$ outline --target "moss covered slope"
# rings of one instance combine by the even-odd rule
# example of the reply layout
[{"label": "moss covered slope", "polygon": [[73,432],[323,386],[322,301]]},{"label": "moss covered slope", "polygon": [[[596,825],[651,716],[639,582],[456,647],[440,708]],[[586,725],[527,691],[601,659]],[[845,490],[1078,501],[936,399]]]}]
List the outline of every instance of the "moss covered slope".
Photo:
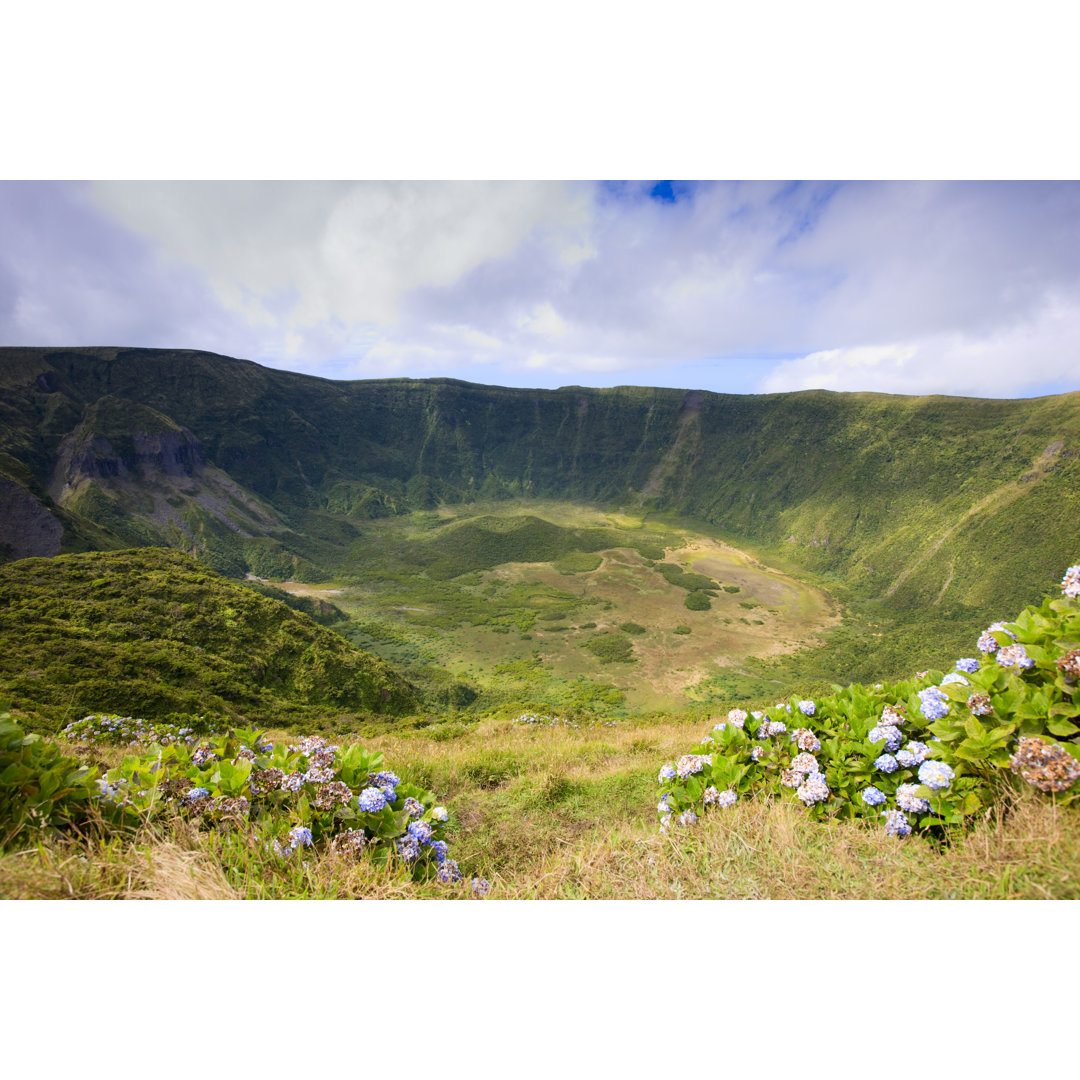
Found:
[{"label": "moss covered slope", "polygon": [[289,606],[211,573],[191,558],[171,549],[145,549],[24,559],[0,566],[0,688],[14,708],[40,726],[53,727],[94,710],[157,717],[172,712],[217,714],[257,724],[281,724],[337,715],[346,728],[349,715],[398,714],[416,708],[416,691],[388,666]]}]

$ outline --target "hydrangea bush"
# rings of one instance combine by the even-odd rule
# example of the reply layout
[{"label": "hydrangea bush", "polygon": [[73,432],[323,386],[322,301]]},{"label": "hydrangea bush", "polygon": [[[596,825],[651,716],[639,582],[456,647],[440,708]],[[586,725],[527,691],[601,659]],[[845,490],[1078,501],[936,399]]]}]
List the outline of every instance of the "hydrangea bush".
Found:
[{"label": "hydrangea bush", "polygon": [[858,817],[872,820],[894,836],[961,823],[993,802],[1004,782],[1025,782],[1068,803],[1080,793],[1080,564],[1067,570],[1060,595],[1028,608],[1012,623],[995,622],[976,639],[977,656],[958,659],[950,672],[928,671],[894,684],[852,685],[816,701],[795,699],[751,712],[733,708],[690,754],[660,768],[661,797],[657,809],[663,831],[692,827],[703,813],[733,806],[740,796],[762,791],[800,802],[815,818]]},{"label": "hydrangea bush", "polygon": [[119,822],[174,813],[210,828],[252,830],[265,839],[268,850],[285,860],[303,848],[328,849],[348,858],[368,857],[377,862],[402,859],[415,878],[457,884],[462,877],[443,837],[450,817],[432,793],[405,782],[384,767],[382,753],[368,753],[357,744],[344,748],[330,745],[321,736],[300,737],[295,743],[275,746],[259,731],[241,728],[199,740],[196,746],[185,740],[150,744],[144,753],[131,755],[97,781],[97,801],[105,816]]},{"label": "hydrangea bush", "polygon": [[107,743],[119,745],[135,745],[155,742],[165,747],[180,742],[192,744],[202,735],[213,734],[215,730],[202,718],[194,719],[185,724],[148,721],[141,718],[125,717],[109,714],[93,714],[68,724],[61,733],[72,741],[92,743]]},{"label": "hydrangea bush", "polygon": [[31,831],[67,825],[81,816],[97,795],[95,784],[96,770],[86,767],[37,734],[28,734],[6,712],[0,715],[0,851],[19,842]]}]

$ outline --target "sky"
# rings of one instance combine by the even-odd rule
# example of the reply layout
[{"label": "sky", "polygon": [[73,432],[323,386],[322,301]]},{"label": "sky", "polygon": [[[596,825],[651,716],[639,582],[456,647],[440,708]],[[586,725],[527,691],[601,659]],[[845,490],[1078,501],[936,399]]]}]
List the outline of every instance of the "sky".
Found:
[{"label": "sky", "polygon": [[1080,389],[1080,184],[1070,181],[899,182],[601,181],[0,181],[0,345],[112,345],[203,349],[334,379],[440,376],[505,386],[648,385],[753,393],[811,389],[1015,397]]}]

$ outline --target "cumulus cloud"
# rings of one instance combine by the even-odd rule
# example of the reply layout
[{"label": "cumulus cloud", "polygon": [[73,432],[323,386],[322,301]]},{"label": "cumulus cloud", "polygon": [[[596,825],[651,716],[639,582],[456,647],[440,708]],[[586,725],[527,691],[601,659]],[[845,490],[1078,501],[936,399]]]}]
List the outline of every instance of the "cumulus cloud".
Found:
[{"label": "cumulus cloud", "polygon": [[[690,385],[741,392],[818,386],[917,393],[1021,394],[1071,380],[1080,333],[1073,297],[1080,294],[1080,184],[1069,183],[701,183],[650,197],[651,184],[410,182],[246,183],[107,183],[94,184],[79,213],[94,229],[60,229],[38,222],[49,242],[21,263],[0,253],[0,319],[33,329],[54,319],[73,340],[131,340],[132,328],[169,344],[213,348],[296,369],[343,377],[444,375],[521,385],[572,382]],[[50,281],[49,266],[84,266],[66,290]]]},{"label": "cumulus cloud", "polygon": [[778,364],[760,383],[760,389],[769,392],[809,389],[852,389],[896,393],[947,394],[973,396],[1023,396],[1032,386],[1033,372],[1048,391],[1052,389],[1077,389],[1077,350],[1080,343],[1080,306],[1055,299],[1033,318],[1023,320],[991,334],[958,333],[937,335],[902,343],[823,350]]}]

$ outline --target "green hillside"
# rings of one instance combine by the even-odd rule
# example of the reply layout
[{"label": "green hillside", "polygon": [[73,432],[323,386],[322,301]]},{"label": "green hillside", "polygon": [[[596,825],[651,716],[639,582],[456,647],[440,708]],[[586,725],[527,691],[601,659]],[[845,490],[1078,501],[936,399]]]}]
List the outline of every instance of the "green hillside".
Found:
[{"label": "green hillside", "polygon": [[342,637],[280,602],[217,576],[188,556],[161,548],[19,560],[0,567],[0,690],[13,709],[30,717],[36,726],[52,729],[92,711],[160,717],[171,713],[208,714],[261,725],[324,721],[340,715],[350,727],[356,716],[393,715],[416,708],[415,690],[381,661],[349,645]]},{"label": "green hillside", "polygon": [[[178,350],[0,349],[0,478],[52,532],[56,551],[155,543],[195,550],[222,573],[312,579],[347,568],[349,547],[364,520],[464,501],[530,497],[659,508],[699,519],[734,536],[783,549],[794,562],[843,578],[863,593],[901,606],[1017,604],[1039,589],[1043,568],[1071,561],[1080,472],[1080,394],[1012,401],[811,392],[752,396],[644,388],[526,390],[479,386],[444,379],[331,382],[210,354]],[[14,538],[0,536],[11,556],[27,545],[30,523]]]}]

